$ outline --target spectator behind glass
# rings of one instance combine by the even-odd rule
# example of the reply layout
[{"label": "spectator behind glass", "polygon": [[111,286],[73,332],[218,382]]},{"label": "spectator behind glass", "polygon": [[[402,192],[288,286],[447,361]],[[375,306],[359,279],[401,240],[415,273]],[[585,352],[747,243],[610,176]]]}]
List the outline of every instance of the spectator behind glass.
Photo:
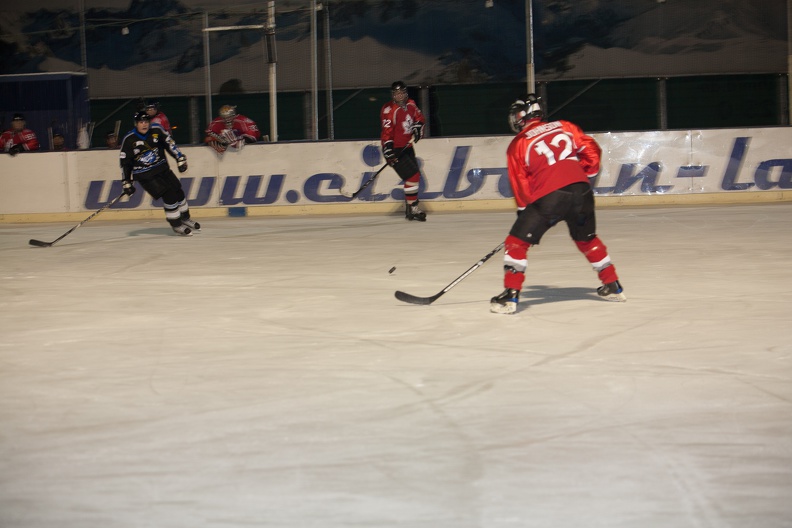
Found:
[{"label": "spectator behind glass", "polygon": [[65,139],[63,135],[59,133],[55,133],[52,137],[52,151],[62,151],[67,150],[65,147]]},{"label": "spectator behind glass", "polygon": [[37,151],[41,148],[36,135],[32,130],[25,128],[26,122],[24,116],[18,113],[13,116],[12,123],[12,127],[4,132],[0,136],[0,147],[3,151],[8,153],[13,156],[22,151]]},{"label": "spectator behind glass", "polygon": [[210,146],[221,156],[229,148],[240,150],[247,144],[256,143],[261,136],[259,129],[253,120],[236,112],[236,106],[224,105],[219,109],[219,116],[212,121],[206,131],[205,143]]},{"label": "spectator behind glass", "polygon": [[116,134],[113,132],[109,132],[106,137],[106,147],[109,149],[115,149],[119,148],[118,138]]}]

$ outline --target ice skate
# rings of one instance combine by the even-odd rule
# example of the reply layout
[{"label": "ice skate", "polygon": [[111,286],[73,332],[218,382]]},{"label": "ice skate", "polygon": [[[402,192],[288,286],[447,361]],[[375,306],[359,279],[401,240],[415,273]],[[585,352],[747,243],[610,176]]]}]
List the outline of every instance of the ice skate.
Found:
[{"label": "ice skate", "polygon": [[514,314],[517,310],[517,305],[519,301],[519,291],[515,289],[511,289],[507,288],[499,295],[491,299],[490,311],[493,313],[506,314]]},{"label": "ice skate", "polygon": [[194,233],[201,233],[201,228],[200,223],[197,222],[189,218],[181,218],[181,224],[187,227]]},{"label": "ice skate", "polygon": [[411,221],[416,220],[414,221],[426,222],[426,213],[418,207],[419,202],[417,199],[414,203],[406,202],[406,208],[405,215],[407,220]]},{"label": "ice skate", "polygon": [[604,299],[609,301],[620,302],[625,302],[627,299],[623,292],[623,289],[619,281],[616,281],[600,286],[597,290],[598,295]]},{"label": "ice skate", "polygon": [[181,224],[177,226],[172,226],[173,231],[182,236],[192,236],[192,229],[186,225],[185,224]]}]

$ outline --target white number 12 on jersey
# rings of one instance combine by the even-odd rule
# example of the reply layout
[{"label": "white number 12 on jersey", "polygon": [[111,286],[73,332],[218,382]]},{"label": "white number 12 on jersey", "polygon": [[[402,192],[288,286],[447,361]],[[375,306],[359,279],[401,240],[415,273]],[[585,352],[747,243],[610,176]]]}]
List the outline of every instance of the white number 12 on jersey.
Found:
[{"label": "white number 12 on jersey", "polygon": [[554,136],[550,142],[551,146],[555,147],[555,150],[562,149],[556,160],[555,151],[549,147],[543,139],[535,143],[534,149],[537,154],[545,156],[547,160],[548,165],[553,165],[557,162],[568,158],[572,152],[572,141],[570,137],[562,133]]}]

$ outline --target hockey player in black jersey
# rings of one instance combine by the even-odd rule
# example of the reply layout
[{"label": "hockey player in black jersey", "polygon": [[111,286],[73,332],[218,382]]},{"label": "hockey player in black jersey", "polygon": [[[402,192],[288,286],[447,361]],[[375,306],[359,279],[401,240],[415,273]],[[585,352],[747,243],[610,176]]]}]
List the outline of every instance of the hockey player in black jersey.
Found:
[{"label": "hockey player in black jersey", "polygon": [[123,192],[129,196],[135,192],[133,180],[138,182],[155,199],[162,198],[166,217],[173,230],[180,235],[190,236],[195,232],[200,232],[200,223],[191,220],[188,204],[179,179],[169,167],[165,152],[176,159],[179,172],[185,172],[187,168],[187,160],[170,135],[157,124],[151,124],[149,115],[144,111],[139,111],[134,118],[134,127],[122,140],[120,152],[120,163],[122,170]]}]

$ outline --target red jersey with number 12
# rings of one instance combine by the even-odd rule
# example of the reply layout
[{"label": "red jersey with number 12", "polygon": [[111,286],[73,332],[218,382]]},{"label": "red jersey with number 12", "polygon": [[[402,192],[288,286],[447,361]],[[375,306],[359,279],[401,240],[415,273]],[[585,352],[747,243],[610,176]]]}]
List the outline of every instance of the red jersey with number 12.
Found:
[{"label": "red jersey with number 12", "polygon": [[588,178],[599,173],[601,149],[594,139],[587,135],[576,124],[566,121],[543,122],[535,118],[512,141],[507,150],[507,159],[509,178],[517,206],[521,209],[549,193],[576,182],[589,182]]}]

